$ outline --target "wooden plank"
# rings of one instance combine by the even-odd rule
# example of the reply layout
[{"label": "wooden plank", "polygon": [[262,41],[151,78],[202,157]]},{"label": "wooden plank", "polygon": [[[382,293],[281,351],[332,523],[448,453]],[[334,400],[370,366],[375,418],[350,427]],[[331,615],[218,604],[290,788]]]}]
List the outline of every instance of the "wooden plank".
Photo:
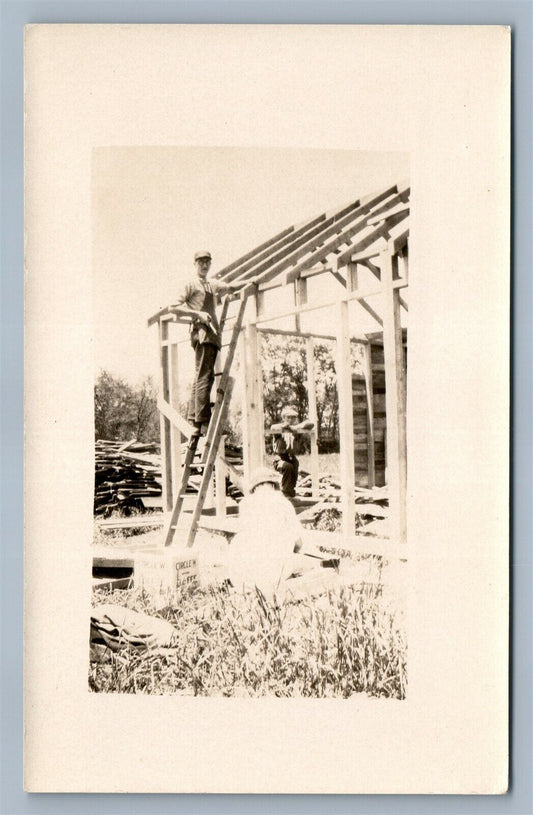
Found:
[{"label": "wooden plank", "polygon": [[393,286],[393,277],[395,257],[388,251],[382,255],[382,278],[384,287],[383,302],[384,321],[383,336],[385,367],[387,427],[386,442],[391,534],[397,541],[406,542],[406,489],[407,467],[405,401],[405,374],[403,344],[403,336],[400,318],[399,292]]},{"label": "wooden plank", "polygon": [[375,447],[374,424],[373,376],[371,352],[371,348],[368,344],[363,351],[363,365],[367,406],[367,457],[368,479],[368,487],[373,488],[375,484]]},{"label": "wooden plank", "polygon": [[342,507],[342,529],[344,537],[354,532],[355,518],[355,502],[354,498],[355,482],[352,394],[352,381],[351,358],[349,334],[349,320],[348,305],[345,301],[338,304],[338,330],[336,363],[337,379],[340,450],[340,464],[342,491],[341,503]]},{"label": "wooden plank", "polygon": [[163,515],[154,513],[149,516],[135,516],[120,518],[96,520],[96,526],[103,531],[109,531],[117,529],[124,529],[156,526],[160,526],[164,524],[164,520]]},{"label": "wooden plank", "polygon": [[222,268],[215,276],[216,279],[222,279],[225,283],[229,280],[228,275],[238,267],[255,257],[264,250],[274,246],[277,242],[294,233],[294,226],[291,226],[264,242],[236,260]]},{"label": "wooden plank", "polygon": [[403,248],[406,244],[409,236],[409,226],[407,225],[404,229],[395,231],[388,242],[388,246],[389,250],[393,255]]},{"label": "wooden plank", "polygon": [[313,495],[318,495],[319,491],[319,464],[318,441],[318,419],[316,389],[315,364],[314,352],[315,348],[313,337],[308,337],[306,341],[306,356],[307,382],[309,413],[309,419],[314,425],[314,431],[310,437],[310,465],[311,487]]},{"label": "wooden plank", "polygon": [[[239,270],[239,274],[231,279],[238,282],[252,278],[262,277],[263,273],[275,264],[284,263],[286,268],[308,252],[307,247],[311,244],[316,245],[354,219],[361,210],[358,200],[328,217],[322,215],[295,231],[283,244],[281,250],[267,253],[260,263]],[[285,263],[286,258],[292,259]]]},{"label": "wooden plank", "polygon": [[245,480],[247,484],[251,474],[255,468],[262,466],[264,459],[264,438],[262,392],[262,377],[258,349],[258,336],[257,327],[249,322],[246,326],[242,339],[241,351],[243,386],[242,422],[243,430],[243,451]]},{"label": "wooden plank", "polygon": [[394,215],[404,212],[409,212],[410,208],[409,203],[400,203],[397,205],[391,207],[385,211],[375,215],[368,220],[369,225],[377,224],[384,220],[386,220]]},{"label": "wooden plank", "polygon": [[183,435],[189,438],[195,430],[194,426],[189,423],[180,413],[161,397],[158,397],[157,404],[159,410],[163,416],[179,429]]},{"label": "wooden plank", "polygon": [[[294,288],[294,303],[297,308],[307,303],[307,280],[300,278],[295,279],[293,284]],[[295,318],[295,330],[299,333],[301,330],[301,321],[299,312],[295,310],[294,320]]]},{"label": "wooden plank", "polygon": [[[332,245],[341,245],[351,234],[355,234],[365,228],[367,216],[373,203],[377,203],[390,195],[390,189],[377,195],[367,205],[355,207],[342,218],[330,218],[294,242],[290,248],[290,255],[286,251],[270,257],[265,263],[245,273],[243,280],[252,276],[260,282],[267,282],[299,261],[312,251],[316,250],[311,257],[307,257],[301,267],[297,266],[290,273],[291,277],[288,282],[299,277],[303,267],[308,267],[312,256],[316,262],[329,254],[333,249],[323,247],[319,251],[317,247],[340,230],[344,230],[342,235],[347,237],[336,238]],[[353,225],[348,228],[349,223]]]},{"label": "wooden plank", "polygon": [[373,244],[380,237],[388,238],[389,232],[395,225],[408,219],[408,213],[401,213],[391,218],[392,219],[380,226],[367,227],[367,234],[360,238],[347,250],[338,256],[336,263],[338,269],[352,261],[352,256],[365,250]]},{"label": "wooden plank", "polygon": [[148,319],[147,323],[148,327],[159,322],[164,318],[172,319],[186,323],[191,321],[191,314],[187,310],[181,309],[177,306],[167,306],[157,312]]},{"label": "wooden plank", "polygon": [[226,471],[228,476],[233,484],[244,494],[246,493],[246,488],[243,473],[239,471],[237,467],[230,462],[224,458],[220,460]]},{"label": "wooden plank", "polygon": [[363,554],[380,556],[390,559],[406,560],[406,546],[399,549],[389,539],[352,534],[344,537],[336,533],[330,533],[322,531],[305,529],[302,538],[303,544],[302,553],[309,554],[314,553],[318,556],[323,558],[328,556],[345,558],[349,559]]},{"label": "wooden plank", "polygon": [[364,263],[379,279],[380,273],[379,268],[373,264],[367,262],[380,255],[387,247],[387,240],[383,237],[379,237],[377,241],[361,251],[351,254],[350,261],[356,263]]},{"label": "wooden plank", "polygon": [[[371,230],[372,235],[375,230],[376,236],[380,228],[368,228],[367,221],[365,214],[350,226],[345,227],[340,234],[325,243],[322,241],[319,246],[315,246],[307,247],[307,251],[312,253],[287,273],[287,282],[289,283],[298,276],[307,266],[327,257],[329,255],[338,251],[340,247],[347,243],[358,234],[365,231]],[[279,271],[271,270],[262,280],[268,279]],[[339,256],[335,262],[337,272],[343,264],[339,262]],[[331,229],[330,234],[336,234],[336,230]],[[302,257],[304,253],[300,252],[298,257]]]},{"label": "wooden plank", "polygon": [[220,442],[219,448],[215,462],[215,466],[216,512],[217,517],[225,517],[226,513],[226,468],[224,462],[226,436],[222,436]]},{"label": "wooden plank", "polygon": [[222,532],[231,537],[235,535],[239,528],[239,518],[234,516],[215,517],[211,516],[202,516],[198,521],[198,527],[209,531]]},{"label": "wooden plank", "polygon": [[[352,292],[358,290],[358,276],[357,263],[352,262],[347,265],[347,278],[346,283],[348,291]],[[358,302],[359,306],[369,314],[380,325],[382,325],[382,321],[380,315],[363,299],[359,299]]]},{"label": "wooden plank", "polygon": [[[171,448],[171,427],[169,419],[165,416],[164,412],[160,411],[160,428],[161,444],[162,466],[162,491],[163,507],[169,512],[172,508],[173,503],[172,496]],[[168,403],[169,393],[168,347],[162,344],[168,341],[168,323],[160,321],[159,326],[160,354],[160,389],[158,401],[161,399]]]},{"label": "wooden plank", "polygon": [[[250,323],[257,324],[271,322],[279,320],[286,317],[292,316],[296,309],[301,313],[324,309],[329,307],[336,306],[341,302],[347,302],[353,300],[362,300],[382,294],[382,288],[381,285],[375,288],[359,291],[349,292],[333,300],[317,304],[309,304],[302,306],[297,309],[294,307],[280,312],[264,315],[259,318],[251,318]],[[393,281],[393,288],[396,289],[406,287],[407,283],[401,279]],[[358,339],[358,341],[365,341],[370,334],[364,336]]]},{"label": "wooden plank", "polygon": [[[174,497],[180,479],[181,465],[181,451],[182,435],[179,429],[172,425],[171,430],[171,448],[172,462],[171,466],[172,496]],[[179,378],[178,355],[178,344],[172,343],[169,348],[170,359],[169,370],[169,400],[172,407],[177,410],[179,403]]]}]

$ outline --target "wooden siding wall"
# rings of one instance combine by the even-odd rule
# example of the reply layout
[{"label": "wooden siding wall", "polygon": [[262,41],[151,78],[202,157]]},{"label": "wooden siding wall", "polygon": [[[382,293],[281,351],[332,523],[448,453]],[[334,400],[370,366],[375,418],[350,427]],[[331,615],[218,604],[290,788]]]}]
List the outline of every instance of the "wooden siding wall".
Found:
[{"label": "wooden siding wall", "polygon": [[[370,344],[372,376],[374,447],[374,466],[375,470],[374,485],[369,483],[368,450],[368,411],[365,376],[356,374],[352,375],[353,416],[354,440],[355,479],[357,485],[362,487],[375,486],[383,486],[386,482],[386,396],[384,350],[382,342],[377,341]],[[404,345],[404,361],[407,366],[407,349]],[[404,343],[406,339],[406,333],[404,329]]]}]

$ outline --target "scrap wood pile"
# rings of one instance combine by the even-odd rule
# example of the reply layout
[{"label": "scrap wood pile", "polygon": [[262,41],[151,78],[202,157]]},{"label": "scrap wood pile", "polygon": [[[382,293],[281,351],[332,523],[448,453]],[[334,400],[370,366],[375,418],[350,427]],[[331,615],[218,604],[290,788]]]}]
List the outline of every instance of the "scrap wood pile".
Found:
[{"label": "scrap wood pile", "polygon": [[[341,514],[341,483],[333,475],[325,474],[319,477],[319,499],[317,503],[298,514],[299,521],[306,526],[334,531],[340,526]],[[376,522],[380,523],[388,518],[388,492],[386,487],[375,487],[371,489],[356,486],[355,491],[356,519],[356,531]],[[310,497],[312,493],[312,486],[311,477],[306,471],[300,471],[296,491],[297,497]]]},{"label": "scrap wood pile", "polygon": [[[149,512],[162,509],[162,484],[160,447],[154,443],[129,442],[97,440],[95,444],[95,479],[94,514],[106,518],[115,512],[128,516],[133,512]],[[242,465],[242,449],[235,445],[226,444],[226,460],[237,468]],[[194,493],[198,491],[202,472],[201,468],[192,466],[187,492]],[[239,501],[243,493],[227,479],[227,494]],[[184,458],[186,445],[183,445],[182,453]]]},{"label": "scrap wood pile", "polygon": [[161,463],[158,444],[149,443],[97,440],[95,444],[95,479],[94,514],[108,518],[116,510],[128,516],[133,511],[141,511],[161,508]]}]

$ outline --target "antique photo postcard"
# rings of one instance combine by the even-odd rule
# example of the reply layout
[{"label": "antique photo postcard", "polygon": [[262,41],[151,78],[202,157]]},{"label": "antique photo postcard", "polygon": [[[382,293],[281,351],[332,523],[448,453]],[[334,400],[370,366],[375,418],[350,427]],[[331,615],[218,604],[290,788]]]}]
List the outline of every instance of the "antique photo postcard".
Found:
[{"label": "antique photo postcard", "polygon": [[500,26],[38,25],[25,28],[25,784],[29,792],[505,793],[508,781],[508,611],[510,171],[510,30]]}]

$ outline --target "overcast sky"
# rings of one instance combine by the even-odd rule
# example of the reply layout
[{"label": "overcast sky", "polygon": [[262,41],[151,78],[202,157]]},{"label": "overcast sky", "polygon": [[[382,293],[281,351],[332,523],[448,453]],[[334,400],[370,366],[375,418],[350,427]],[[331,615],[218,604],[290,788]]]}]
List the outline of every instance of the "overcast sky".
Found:
[{"label": "overcast sky", "polygon": [[147,147],[100,147],[93,153],[93,278],[94,360],[96,374],[102,367],[134,384],[149,374],[156,375],[158,368],[156,328],[146,328],[147,317],[175,300],[182,280],[194,272],[193,256],[196,249],[209,249],[213,256],[213,273],[283,229],[409,177],[409,159],[405,153],[375,153],[350,151],[243,148]]}]

